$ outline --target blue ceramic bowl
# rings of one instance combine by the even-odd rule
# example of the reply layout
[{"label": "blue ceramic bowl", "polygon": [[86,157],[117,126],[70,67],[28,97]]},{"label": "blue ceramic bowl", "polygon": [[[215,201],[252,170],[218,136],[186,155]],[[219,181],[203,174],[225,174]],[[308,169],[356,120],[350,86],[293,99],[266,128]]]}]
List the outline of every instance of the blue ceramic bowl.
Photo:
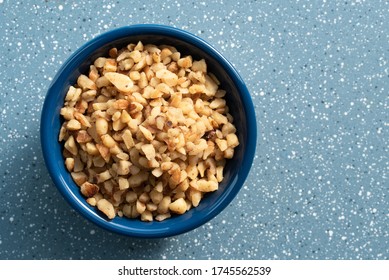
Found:
[{"label": "blue ceramic bowl", "polygon": [[[122,27],[105,33],[89,41],[72,54],[60,69],[49,88],[44,104],[41,117],[41,142],[44,158],[49,172],[57,188],[72,207],[85,217],[99,226],[110,231],[134,237],[149,238],[158,238],[176,235],[195,229],[210,220],[221,212],[235,197],[244,183],[250,170],[255,152],[257,134],[255,113],[250,94],[242,79],[232,65],[214,48],[203,40],[188,32],[167,26],[146,24]],[[64,164],[62,153],[63,146],[58,142],[58,134],[61,126],[60,109],[63,105],[65,96],[69,87],[76,83],[77,77],[82,73],[87,73],[90,65],[98,56],[106,56],[108,51],[112,47],[121,48],[130,43],[137,43],[140,39],[143,43],[168,44],[175,46],[182,54],[190,54],[196,59],[205,58],[209,71],[213,72],[221,82],[221,87],[227,91],[226,97],[230,112],[233,116],[240,144],[235,150],[234,158],[227,162],[224,173],[224,180],[220,183],[218,191],[206,195],[198,207],[190,210],[184,214],[175,216],[161,222],[144,222],[137,220],[117,217],[112,220],[108,220],[98,211],[86,203],[85,199],[80,193],[79,188],[73,181]]]}]

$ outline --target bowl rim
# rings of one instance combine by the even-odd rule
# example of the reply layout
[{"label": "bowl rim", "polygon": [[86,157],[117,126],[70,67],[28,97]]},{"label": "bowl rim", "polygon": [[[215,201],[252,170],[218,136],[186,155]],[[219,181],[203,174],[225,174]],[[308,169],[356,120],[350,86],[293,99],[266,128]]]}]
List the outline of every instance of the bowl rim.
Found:
[{"label": "bowl rim", "polygon": [[[160,238],[178,235],[194,229],[204,224],[212,219],[221,212],[230,204],[242,187],[250,171],[251,166],[253,162],[256,148],[257,134],[257,127],[254,106],[249,92],[243,80],[235,68],[222,54],[206,41],[199,37],[187,31],[166,25],[154,24],[135,24],[116,28],[103,33],[88,41],[71,54],[61,66],[57,72],[50,85],[46,94],[41,114],[40,134],[42,151],[45,163],[51,177],[56,187],[68,203],[79,213],[86,219],[103,228],[109,231],[133,237],[144,238]],[[73,64],[75,59],[82,53],[96,50],[96,46],[102,46],[108,44],[113,41],[129,36],[139,35],[142,34],[152,34],[172,37],[186,42],[195,46],[214,58],[226,71],[239,91],[239,95],[245,108],[247,123],[247,138],[241,167],[237,177],[235,186],[228,191],[215,207],[205,215],[195,219],[188,223],[178,223],[166,230],[157,230],[147,231],[144,229],[132,228],[108,222],[99,218],[86,209],[83,202],[72,192],[63,177],[59,173],[55,167],[58,163],[51,157],[50,142],[47,136],[50,133],[51,119],[46,117],[52,110],[54,94],[53,88],[67,70]]]}]

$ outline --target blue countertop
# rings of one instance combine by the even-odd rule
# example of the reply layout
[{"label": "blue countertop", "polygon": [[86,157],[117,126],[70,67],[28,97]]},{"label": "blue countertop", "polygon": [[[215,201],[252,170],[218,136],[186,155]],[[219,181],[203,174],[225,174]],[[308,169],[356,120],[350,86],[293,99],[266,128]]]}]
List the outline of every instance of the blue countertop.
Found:
[{"label": "blue countertop", "polygon": [[[0,0],[0,142],[0,259],[389,259],[389,199],[388,164],[389,88],[389,3],[385,1],[269,1],[146,1],[18,1]],[[171,238],[151,240],[139,240],[106,232],[82,218],[66,203],[53,184],[46,169],[41,152],[39,134],[40,113],[47,90],[57,70],[73,51],[98,34],[117,27],[139,23],[156,23],[170,25],[192,32],[213,45],[234,64],[247,84],[255,105],[259,134],[256,155],[250,175],[238,196],[220,215],[196,230]]]}]

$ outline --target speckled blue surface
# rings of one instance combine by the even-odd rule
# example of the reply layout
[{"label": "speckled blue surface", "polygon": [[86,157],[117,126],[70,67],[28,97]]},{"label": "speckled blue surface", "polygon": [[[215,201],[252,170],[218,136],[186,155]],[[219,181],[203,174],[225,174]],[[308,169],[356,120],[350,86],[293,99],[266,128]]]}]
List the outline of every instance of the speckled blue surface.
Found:
[{"label": "speckled blue surface", "polygon": [[[0,142],[0,259],[334,259],[389,259],[389,184],[388,180],[389,72],[389,3],[385,1],[269,1],[149,1],[145,2],[133,1],[18,1],[0,0]],[[39,138],[39,117],[47,89],[58,68],[72,52],[94,36],[112,28],[137,23],[157,23],[171,25],[192,32],[215,46],[234,64],[247,84],[255,104],[259,134],[257,150],[253,167],[244,187],[230,206],[215,219],[194,231],[172,238],[152,240],[138,240],[106,232],[80,217],[64,200],[54,186],[44,165]]]}]

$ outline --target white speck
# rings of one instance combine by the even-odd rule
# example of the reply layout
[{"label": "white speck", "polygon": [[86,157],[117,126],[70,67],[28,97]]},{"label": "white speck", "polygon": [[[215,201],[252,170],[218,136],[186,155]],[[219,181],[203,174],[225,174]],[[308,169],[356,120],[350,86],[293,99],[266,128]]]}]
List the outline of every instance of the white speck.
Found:
[{"label": "white speck", "polygon": [[334,232],[331,230],[329,230],[328,233],[329,236],[332,237]]},{"label": "white speck", "polygon": [[96,234],[95,233],[95,230],[91,230],[90,233],[92,235]]},{"label": "white speck", "polygon": [[14,217],[10,217],[9,221],[12,222],[14,221]]},{"label": "white speck", "polygon": [[375,209],[374,207],[372,210],[372,213],[376,213],[377,211],[376,207]]},{"label": "white speck", "polygon": [[264,96],[265,94],[264,90],[263,92],[262,90],[259,94],[260,96]]},{"label": "white speck", "polygon": [[59,5],[58,8],[60,11],[63,10],[63,5]]},{"label": "white speck", "polygon": [[[4,3],[3,2],[3,0],[0,0],[0,4]],[[0,242],[0,244],[1,244],[1,243]]]},{"label": "white speck", "polygon": [[247,20],[251,22],[253,18],[251,17],[253,16],[248,16]]},{"label": "white speck", "polygon": [[346,236],[342,236],[341,238],[342,240],[346,240],[348,238]]}]

